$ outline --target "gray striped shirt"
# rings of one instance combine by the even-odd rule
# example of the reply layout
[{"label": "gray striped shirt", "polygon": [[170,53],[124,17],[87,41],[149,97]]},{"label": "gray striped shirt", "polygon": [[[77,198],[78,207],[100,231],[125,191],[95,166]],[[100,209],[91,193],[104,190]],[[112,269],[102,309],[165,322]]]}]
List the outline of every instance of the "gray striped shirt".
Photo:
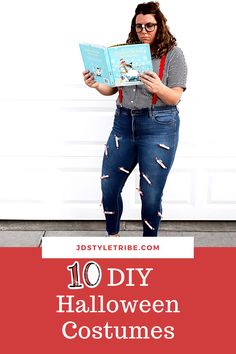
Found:
[{"label": "gray striped shirt", "polygon": [[[171,88],[174,87],[181,87],[186,90],[187,68],[185,59],[182,51],[179,47],[175,46],[167,53],[164,72],[162,82],[167,86]],[[123,100],[122,105],[127,108],[134,109],[149,108],[152,104],[152,96],[151,92],[146,89],[144,85],[133,85],[135,86],[122,87],[123,95]],[[159,73],[160,59],[153,58],[152,61],[154,72]],[[167,104],[163,102],[159,98],[155,106],[162,106]],[[119,106],[119,97],[116,102]]]}]

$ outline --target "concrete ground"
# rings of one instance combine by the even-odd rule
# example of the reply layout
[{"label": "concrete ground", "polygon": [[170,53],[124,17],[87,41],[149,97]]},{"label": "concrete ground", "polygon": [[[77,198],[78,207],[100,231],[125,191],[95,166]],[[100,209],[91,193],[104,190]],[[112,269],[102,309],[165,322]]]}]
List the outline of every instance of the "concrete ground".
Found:
[{"label": "concrete ground", "polygon": [[[3,220],[0,223],[0,247],[40,247],[41,243],[42,237],[60,236],[81,237],[91,236],[104,237],[104,229],[105,225],[103,221],[29,221]],[[162,221],[159,236],[178,236],[183,237],[190,236],[194,236],[196,247],[236,247],[236,221]],[[140,222],[136,221],[123,221],[121,224],[121,230],[120,235],[123,237],[127,236],[142,237],[142,227]]]}]

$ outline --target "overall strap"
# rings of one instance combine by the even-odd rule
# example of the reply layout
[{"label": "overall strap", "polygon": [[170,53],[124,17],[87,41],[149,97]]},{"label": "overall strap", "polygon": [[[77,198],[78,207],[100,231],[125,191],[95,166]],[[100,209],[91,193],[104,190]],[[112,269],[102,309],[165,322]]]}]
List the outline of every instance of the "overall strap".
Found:
[{"label": "overall strap", "polygon": [[[166,58],[166,54],[161,58],[159,72],[159,76],[160,80],[162,80],[164,71],[165,64]],[[123,98],[122,86],[118,88],[119,94],[119,98],[120,106],[122,106]],[[157,94],[153,94],[152,101],[152,105],[153,107],[156,103],[158,99],[158,98]]]},{"label": "overall strap", "polygon": [[122,87],[120,87],[118,88],[119,94],[119,99],[120,105],[122,108],[123,96]]},{"label": "overall strap", "polygon": [[[164,70],[166,58],[166,54],[161,58],[159,72],[159,77],[161,81],[162,81]],[[152,105],[153,107],[156,103],[158,99],[158,98],[157,94],[153,94],[152,101]]]}]

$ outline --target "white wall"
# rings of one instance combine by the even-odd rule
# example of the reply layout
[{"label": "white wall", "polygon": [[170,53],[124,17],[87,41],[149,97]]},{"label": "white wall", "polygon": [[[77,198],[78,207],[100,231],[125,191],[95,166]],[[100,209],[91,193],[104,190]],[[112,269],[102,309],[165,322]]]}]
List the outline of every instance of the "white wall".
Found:
[{"label": "white wall", "polygon": [[[0,151],[0,218],[33,219],[102,219],[103,215],[98,205],[100,197],[99,177],[103,144],[111,126],[115,97],[102,97],[84,86],[81,74],[83,68],[77,43],[83,41],[107,45],[125,42],[134,10],[139,1],[126,1],[112,2],[91,0],[88,4],[77,1],[30,0],[0,2],[0,122],[1,128]],[[181,115],[181,139],[175,164],[166,189],[165,202],[165,219],[235,219],[236,189],[236,156],[234,98],[235,72],[234,29],[234,3],[229,0],[223,2],[210,0],[194,2],[186,0],[163,0],[160,7],[168,19],[168,23],[185,54],[189,69],[188,86],[180,105]],[[137,178],[137,173],[130,180],[124,192],[126,203],[124,218],[139,219],[139,200],[134,191]]]}]

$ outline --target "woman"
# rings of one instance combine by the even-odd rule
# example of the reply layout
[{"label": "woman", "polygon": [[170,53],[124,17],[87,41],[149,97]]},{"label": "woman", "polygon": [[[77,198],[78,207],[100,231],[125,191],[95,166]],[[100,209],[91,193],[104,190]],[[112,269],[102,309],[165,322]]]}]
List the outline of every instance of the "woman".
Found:
[{"label": "woman", "polygon": [[[119,226],[123,207],[121,193],[123,187],[128,177],[138,162],[140,173],[140,185],[138,189],[142,203],[143,236],[157,236],[162,213],[162,206],[161,202],[164,187],[170,170],[173,163],[178,142],[179,120],[177,105],[186,86],[187,67],[181,49],[176,46],[176,40],[169,30],[166,24],[166,19],[160,10],[158,2],[147,2],[137,6],[131,25],[131,30],[128,37],[127,43],[150,43],[154,72],[146,72],[140,76],[144,85],[131,86],[120,88],[115,115],[114,124],[106,146],[103,161],[101,182],[103,197],[102,201],[106,220],[106,229],[109,236],[119,236]],[[118,92],[118,88],[112,88],[96,82],[92,73],[84,71],[84,80],[86,84],[104,95],[112,95]]]}]

